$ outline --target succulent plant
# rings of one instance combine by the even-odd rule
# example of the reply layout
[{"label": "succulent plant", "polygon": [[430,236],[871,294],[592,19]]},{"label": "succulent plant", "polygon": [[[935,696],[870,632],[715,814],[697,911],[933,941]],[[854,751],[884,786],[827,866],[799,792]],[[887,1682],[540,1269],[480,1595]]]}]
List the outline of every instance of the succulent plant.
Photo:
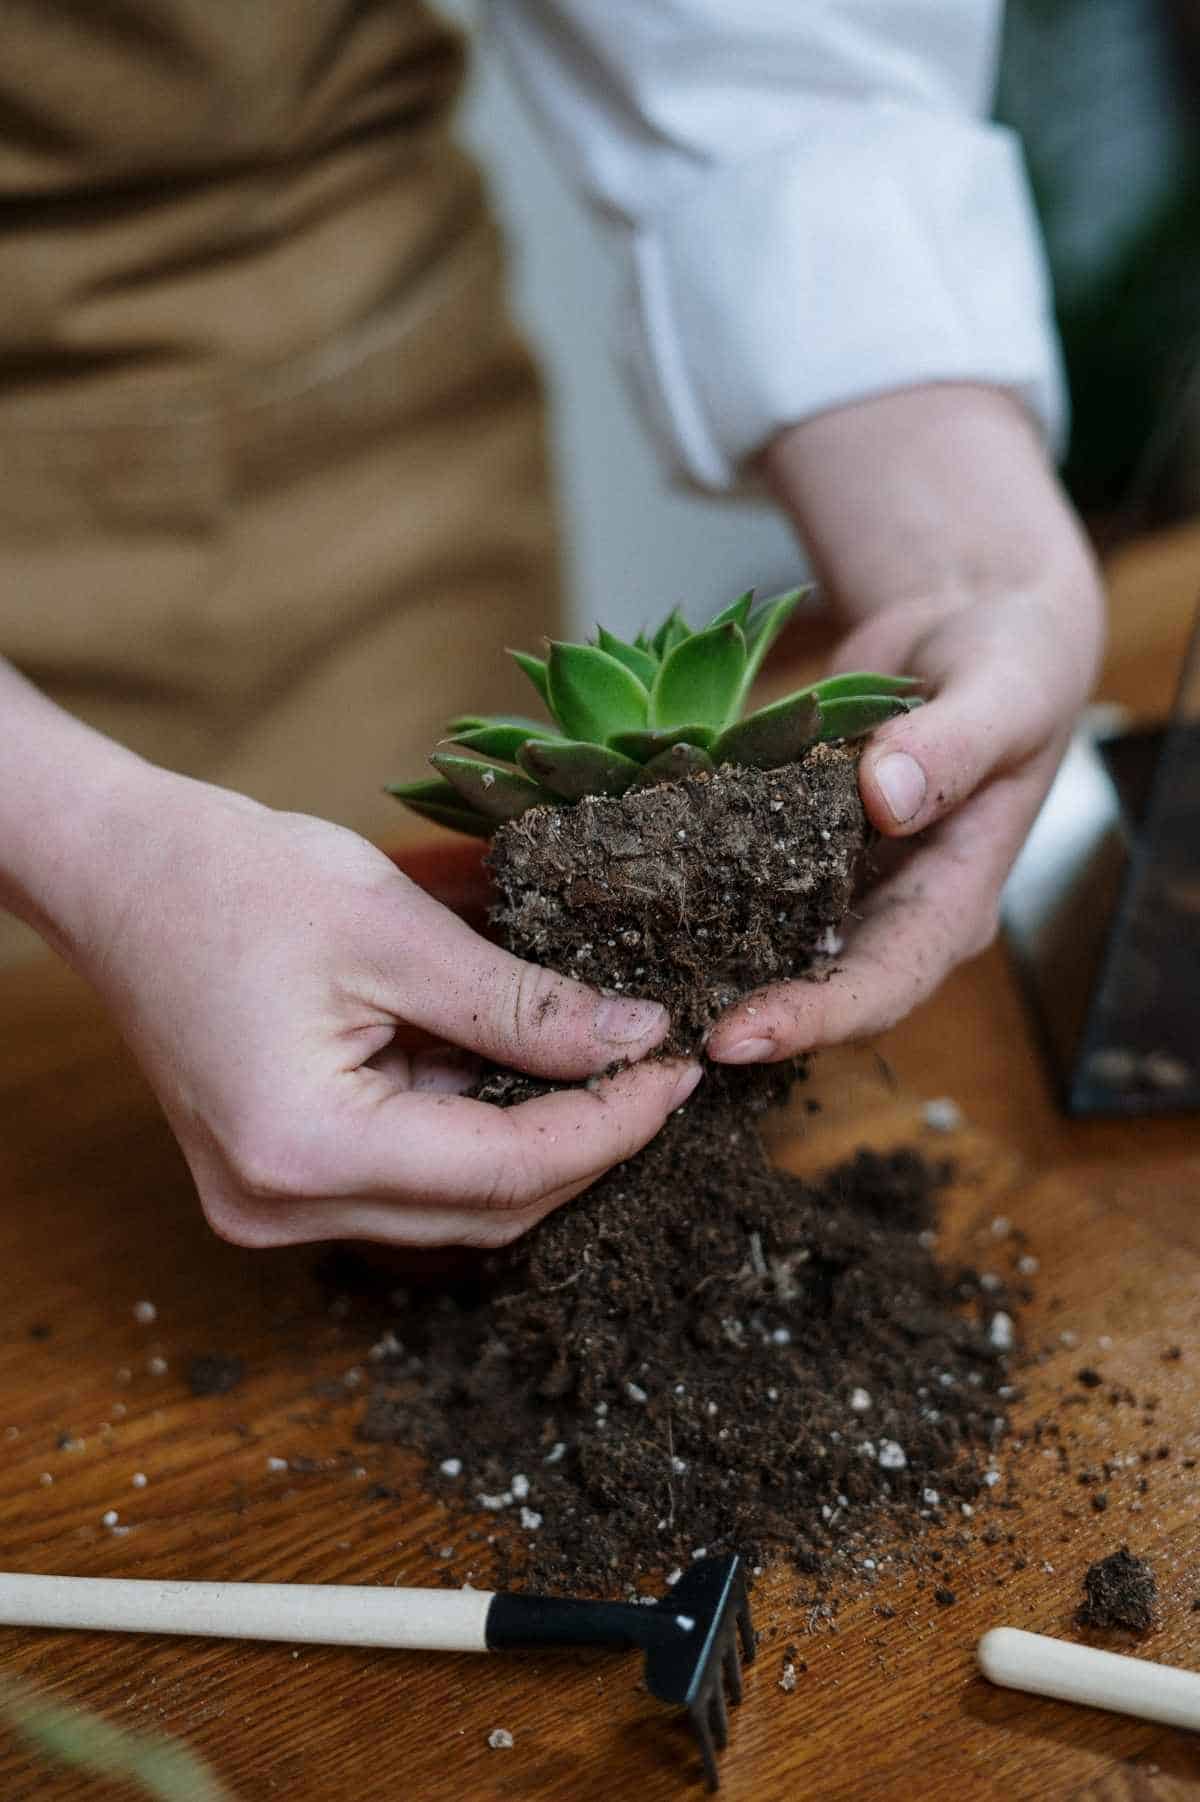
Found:
[{"label": "succulent plant", "polygon": [[429,757],[437,777],[388,787],[388,791],[424,818],[483,838],[534,806],[566,806],[588,796],[608,796],[732,764],[769,769],[791,762],[817,741],[862,737],[887,719],[918,705],[915,679],[858,672],[827,678],[747,715],[744,706],[768,650],[806,591],[797,589],[756,605],[749,590],[701,629],[692,631],[676,608],[650,637],[644,631],[628,643],[600,626],[595,643],[550,642],[546,657],[511,651],[552,717],[548,723],[518,716],[461,716],[449,722],[447,741]]}]

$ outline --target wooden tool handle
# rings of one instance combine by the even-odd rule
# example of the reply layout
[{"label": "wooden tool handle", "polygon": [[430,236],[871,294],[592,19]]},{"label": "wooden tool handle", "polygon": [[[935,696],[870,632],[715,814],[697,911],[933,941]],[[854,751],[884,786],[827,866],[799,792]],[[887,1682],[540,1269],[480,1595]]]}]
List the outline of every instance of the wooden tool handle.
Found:
[{"label": "wooden tool handle", "polygon": [[493,1595],[482,1591],[344,1586],[103,1579],[0,1573],[0,1625],[73,1628],[428,1650],[487,1651],[486,1622]]},{"label": "wooden tool handle", "polygon": [[998,1628],[983,1634],[976,1651],[983,1674],[997,1684],[1055,1698],[1107,1709],[1182,1728],[1200,1730],[1200,1675],[1145,1660],[1082,1646],[1012,1628]]}]

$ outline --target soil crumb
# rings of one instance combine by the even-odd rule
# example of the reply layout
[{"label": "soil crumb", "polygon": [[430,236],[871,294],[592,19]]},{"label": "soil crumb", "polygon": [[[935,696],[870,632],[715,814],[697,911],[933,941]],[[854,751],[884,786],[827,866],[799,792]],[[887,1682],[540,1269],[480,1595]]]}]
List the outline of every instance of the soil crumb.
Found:
[{"label": "soil crumb", "polygon": [[1084,1576],[1085,1600],[1077,1615],[1080,1625],[1103,1628],[1123,1627],[1140,1632],[1147,1632],[1153,1624],[1157,1592],[1157,1583],[1150,1565],[1131,1554],[1127,1545],[1091,1566]]},{"label": "soil crumb", "polygon": [[227,1394],[239,1386],[245,1376],[245,1367],[242,1358],[232,1355],[211,1353],[195,1355],[190,1359],[187,1370],[187,1382],[192,1395],[200,1397]]},{"label": "soil crumb", "polygon": [[873,1554],[970,1515],[1007,1422],[1011,1356],[990,1329],[996,1313],[1016,1310],[1004,1287],[934,1261],[932,1227],[949,1168],[909,1150],[859,1156],[813,1183],[771,1168],[745,1108],[709,1097],[703,1108],[688,1104],[646,1150],[503,1253],[490,1255],[469,1284],[397,1295],[404,1345],[378,1365],[361,1435],[418,1448],[428,1460],[430,1485],[454,1507],[477,1512],[497,1536],[502,1580],[550,1590],[629,1591],[644,1577],[670,1580],[701,1552],[740,1551],[753,1569],[780,1553],[813,1578],[852,1568],[858,1581],[875,1581]]}]

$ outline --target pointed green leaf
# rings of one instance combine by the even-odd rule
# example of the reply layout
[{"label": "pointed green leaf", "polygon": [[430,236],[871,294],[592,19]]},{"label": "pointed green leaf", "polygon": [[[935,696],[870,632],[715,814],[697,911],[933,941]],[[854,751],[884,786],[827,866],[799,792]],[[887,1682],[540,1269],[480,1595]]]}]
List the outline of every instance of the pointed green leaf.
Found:
[{"label": "pointed green leaf", "polygon": [[501,821],[515,818],[533,806],[547,803],[547,796],[523,773],[500,764],[436,751],[428,760],[448,781],[470,808],[492,820]]},{"label": "pointed green leaf", "polygon": [[805,692],[812,692],[821,703],[867,695],[908,695],[920,686],[920,678],[904,676],[890,676],[869,672],[852,672],[824,679],[811,685]]},{"label": "pointed green leaf", "polygon": [[746,627],[747,660],[738,707],[738,712],[743,707],[769,650],[801,601],[813,592],[812,585],[790,591],[763,603],[752,613]]},{"label": "pointed green leaf", "polygon": [[645,727],[647,719],[648,691],[633,673],[605,651],[595,646],[555,642],[551,646],[548,662],[549,704],[566,737],[604,745],[614,733]]},{"label": "pointed green leaf", "polygon": [[645,630],[639,630],[634,639],[634,647],[647,653],[652,656],[654,655],[652,646]]},{"label": "pointed green leaf", "polygon": [[510,649],[508,653],[534,686],[545,705],[550,707],[547,660],[525,652]]},{"label": "pointed green leaf", "polygon": [[675,607],[655,633],[652,642],[652,650],[660,660],[672,649],[691,635],[691,630],[678,607]]},{"label": "pointed green leaf", "polygon": [[678,743],[686,743],[707,750],[711,745],[716,735],[710,727],[695,722],[662,731],[648,730],[615,734],[610,742],[613,749],[642,764]]},{"label": "pointed green leaf", "polygon": [[459,793],[448,782],[438,779],[426,779],[421,781],[388,786],[386,792],[398,799],[413,812],[440,825],[479,837],[489,837],[495,825],[465,805]]},{"label": "pointed green leaf", "polygon": [[726,762],[768,769],[793,761],[820,736],[821,711],[816,699],[809,693],[802,691],[754,712],[729,728],[714,745],[712,755],[718,764]]},{"label": "pointed green leaf", "polygon": [[828,701],[819,701],[820,724],[819,735],[823,741],[858,738],[867,735],[887,720],[909,711],[921,703],[893,695],[864,695]]},{"label": "pointed green leaf", "polygon": [[746,644],[740,627],[731,621],[690,636],[671,650],[661,663],[651,694],[651,725],[660,730],[698,720],[719,731],[736,715],[746,664]]},{"label": "pointed green leaf", "polygon": [[510,762],[515,761],[520,748],[531,740],[552,740],[558,736],[551,727],[543,725],[530,728],[526,723],[512,724],[497,720],[454,735],[450,741],[485,757]]},{"label": "pointed green leaf", "polygon": [[745,631],[756,591],[752,588],[746,591],[727,607],[715,615],[708,623],[708,628],[733,622]]},{"label": "pointed green leaf", "polygon": [[667,781],[676,781],[703,772],[711,773],[715,767],[712,759],[703,748],[684,742],[679,742],[650,759],[641,770],[633,787],[639,789]]},{"label": "pointed green leaf", "polygon": [[601,648],[631,671],[648,689],[654,679],[658,665],[657,660],[651,653],[636,646],[624,642],[600,626],[598,630],[598,643]]},{"label": "pointed green leaf", "polygon": [[519,757],[520,766],[545,788],[564,800],[577,801],[588,795],[619,796],[627,790],[639,774],[640,766],[632,760],[600,745],[577,741],[528,742],[522,747]]},{"label": "pointed green leaf", "polygon": [[484,716],[476,714],[462,714],[448,721],[445,729],[448,736],[497,725],[526,727],[530,736],[552,732],[553,728],[544,720],[536,720],[526,716],[507,714]]}]

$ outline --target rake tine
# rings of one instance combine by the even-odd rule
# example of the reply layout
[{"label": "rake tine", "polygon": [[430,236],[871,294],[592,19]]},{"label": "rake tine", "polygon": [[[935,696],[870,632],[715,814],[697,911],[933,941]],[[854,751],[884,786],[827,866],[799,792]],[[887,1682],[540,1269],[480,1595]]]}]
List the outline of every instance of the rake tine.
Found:
[{"label": "rake tine", "polygon": [[715,1793],[719,1787],[719,1776],[711,1729],[707,1717],[707,1710],[702,1700],[698,1700],[689,1707],[689,1715],[694,1733],[698,1741],[708,1790]]},{"label": "rake tine", "polygon": [[719,1670],[709,1697],[708,1704],[714,1739],[718,1749],[723,1750],[727,1747],[729,1734],[729,1720],[724,1691]]},{"label": "rake tine", "polygon": [[723,1652],[722,1664],[731,1700],[736,1704],[741,1702],[743,1695],[743,1684],[736,1640],[731,1637]]}]

